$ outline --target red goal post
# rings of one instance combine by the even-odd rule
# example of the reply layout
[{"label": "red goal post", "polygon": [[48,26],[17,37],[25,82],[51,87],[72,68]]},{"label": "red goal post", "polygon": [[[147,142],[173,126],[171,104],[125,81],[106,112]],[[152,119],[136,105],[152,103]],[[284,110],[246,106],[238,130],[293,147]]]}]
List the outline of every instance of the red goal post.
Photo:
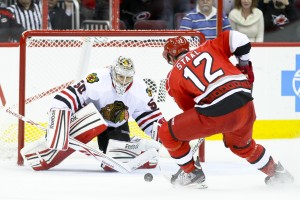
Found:
[{"label": "red goal post", "polygon": [[[165,78],[170,67],[162,57],[163,45],[168,38],[175,37],[180,35],[185,37],[190,41],[191,49],[195,48],[205,41],[204,35],[199,32],[193,31],[169,30],[122,30],[84,31],[80,30],[66,31],[35,30],[24,32],[20,42],[20,55],[19,106],[19,113],[42,125],[46,126],[48,120],[47,115],[50,101],[54,94],[69,84],[77,83],[80,77],[95,67],[104,67],[113,63],[118,56],[127,56],[132,58],[136,67],[137,75],[141,76],[148,85],[154,92],[159,105],[167,119],[177,113],[175,112],[180,112],[172,100],[168,96],[164,90]],[[18,164],[22,166],[23,160],[19,152],[27,142],[31,142],[41,137],[43,133],[30,125],[19,120],[18,127]],[[133,122],[129,129],[136,134],[140,134]],[[201,158],[204,160],[204,153]]]}]

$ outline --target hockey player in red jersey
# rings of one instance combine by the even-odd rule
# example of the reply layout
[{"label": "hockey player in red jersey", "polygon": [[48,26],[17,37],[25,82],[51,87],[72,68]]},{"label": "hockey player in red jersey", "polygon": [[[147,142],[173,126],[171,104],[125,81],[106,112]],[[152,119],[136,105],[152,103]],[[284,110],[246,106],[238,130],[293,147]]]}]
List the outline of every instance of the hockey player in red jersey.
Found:
[{"label": "hockey player in red jersey", "polygon": [[[266,174],[265,183],[268,185],[274,185],[294,182],[291,174],[285,170],[279,162],[275,163],[272,156],[266,150],[262,145],[256,143],[252,136],[254,122],[256,118],[252,95],[252,85],[254,81],[254,75],[252,69],[252,64],[249,60],[249,54],[251,47],[249,40],[246,35],[235,31],[224,31],[216,39],[207,41],[195,50],[189,50],[189,42],[181,36],[168,39],[164,47],[163,56],[173,67],[168,75],[166,85],[169,95],[173,97],[178,106],[183,110],[183,113],[179,114],[172,118],[167,122],[163,123],[159,131],[159,137],[162,143],[167,149],[170,155],[181,168],[177,173],[172,176],[171,183],[175,185],[186,186],[198,188],[206,188],[205,175],[201,167],[199,160],[194,161],[189,141],[199,138],[203,138],[220,133],[223,135],[223,139],[225,146],[238,156],[245,159],[252,165],[262,172]],[[233,65],[229,59],[233,54],[238,60],[237,66]]]}]

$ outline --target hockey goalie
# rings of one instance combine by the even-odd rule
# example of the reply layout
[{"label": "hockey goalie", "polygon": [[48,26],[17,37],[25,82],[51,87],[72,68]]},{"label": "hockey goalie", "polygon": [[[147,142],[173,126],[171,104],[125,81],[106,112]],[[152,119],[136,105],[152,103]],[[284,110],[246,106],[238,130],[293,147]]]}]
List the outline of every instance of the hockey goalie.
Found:
[{"label": "hockey goalie", "polygon": [[[75,148],[79,145],[74,143],[74,140],[84,144],[89,142],[96,137],[101,153],[105,154],[105,158],[114,163],[101,162],[101,167],[105,170],[117,170],[112,166],[116,163],[129,163],[132,169],[139,168],[155,168],[158,162],[158,152],[161,145],[158,141],[157,132],[159,125],[165,120],[152,95],[151,89],[147,87],[144,81],[135,76],[135,69],[132,59],[120,56],[112,66],[96,69],[87,75],[79,82],[76,85],[70,86],[56,94],[52,101],[49,116],[49,122],[46,137],[39,140],[32,144],[26,146],[20,151],[24,159],[34,170],[47,170],[57,165],[79,148]],[[151,139],[143,139],[136,137],[130,137],[130,132],[128,122],[130,117],[137,123],[141,130],[151,137]]]}]

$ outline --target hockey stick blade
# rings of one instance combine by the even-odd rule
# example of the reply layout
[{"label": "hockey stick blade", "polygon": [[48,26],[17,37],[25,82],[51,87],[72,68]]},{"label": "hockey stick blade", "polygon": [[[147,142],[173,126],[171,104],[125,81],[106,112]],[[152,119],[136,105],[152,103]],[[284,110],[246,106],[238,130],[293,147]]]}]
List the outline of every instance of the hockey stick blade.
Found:
[{"label": "hockey stick blade", "polygon": [[102,164],[100,165],[105,165],[110,167],[115,170],[121,173],[128,173],[132,171],[128,166],[126,163],[123,163],[116,160],[108,156],[102,152],[100,151],[98,151],[79,141],[71,137],[70,138],[70,144],[69,142],[70,148],[85,154],[86,155],[90,155],[94,158]]}]

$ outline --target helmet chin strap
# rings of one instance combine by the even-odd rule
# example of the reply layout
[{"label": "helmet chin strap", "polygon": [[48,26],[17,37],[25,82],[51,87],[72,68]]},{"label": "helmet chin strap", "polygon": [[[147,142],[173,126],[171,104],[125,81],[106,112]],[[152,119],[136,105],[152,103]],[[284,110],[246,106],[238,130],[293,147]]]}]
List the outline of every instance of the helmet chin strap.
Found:
[{"label": "helmet chin strap", "polygon": [[185,51],[181,53],[175,57],[174,57],[169,54],[168,59],[169,59],[168,62],[169,64],[174,65],[177,61],[178,60],[185,56],[185,54],[188,52],[186,51]]},{"label": "helmet chin strap", "polygon": [[174,57],[172,55],[168,54],[168,62],[170,65],[174,65],[176,61]]}]

